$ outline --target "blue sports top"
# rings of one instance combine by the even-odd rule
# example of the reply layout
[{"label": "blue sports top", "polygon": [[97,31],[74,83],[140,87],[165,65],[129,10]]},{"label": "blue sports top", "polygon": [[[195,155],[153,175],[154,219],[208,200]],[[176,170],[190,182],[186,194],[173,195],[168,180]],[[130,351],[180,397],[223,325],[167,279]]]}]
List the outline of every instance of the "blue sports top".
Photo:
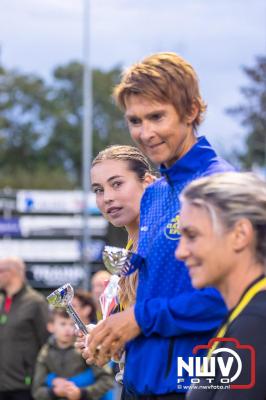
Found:
[{"label": "blue sports top", "polygon": [[160,167],[162,177],[146,189],[141,202],[139,243],[138,254],[144,258],[139,271],[139,280],[135,310],[135,317],[141,329],[142,334],[127,344],[124,383],[127,391],[139,394],[164,394],[172,392],[184,392],[188,389],[183,386],[177,384],[177,356],[189,357],[194,346],[206,343],[220,324],[227,312],[224,302],[218,292],[213,288],[197,290],[192,287],[188,271],[183,262],[176,260],[174,254],[180,236],[179,229],[179,219],[180,205],[178,197],[183,188],[191,181],[199,177],[210,175],[215,173],[233,170],[231,166],[217,155],[205,137],[200,137],[195,145],[179,160],[169,168]]}]

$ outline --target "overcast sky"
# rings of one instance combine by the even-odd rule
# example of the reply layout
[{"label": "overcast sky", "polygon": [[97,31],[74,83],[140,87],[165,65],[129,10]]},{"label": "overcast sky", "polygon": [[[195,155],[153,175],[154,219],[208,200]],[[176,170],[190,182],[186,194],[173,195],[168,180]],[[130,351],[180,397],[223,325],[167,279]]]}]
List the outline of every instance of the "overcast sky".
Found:
[{"label": "overcast sky", "polygon": [[[200,132],[205,134],[221,153],[241,145],[245,133],[237,121],[224,113],[225,108],[236,105],[241,101],[240,87],[248,82],[241,70],[242,65],[252,66],[255,60],[255,56],[266,52],[266,13],[265,0],[90,0],[90,27],[91,59],[93,66],[108,69],[118,64],[127,66],[149,54],[159,51],[176,51],[193,64],[199,76],[203,95],[208,104],[208,113]],[[83,0],[0,0],[0,29],[1,61],[4,66],[18,69],[24,72],[34,72],[47,77],[56,65],[65,64],[74,59],[83,60]]]}]

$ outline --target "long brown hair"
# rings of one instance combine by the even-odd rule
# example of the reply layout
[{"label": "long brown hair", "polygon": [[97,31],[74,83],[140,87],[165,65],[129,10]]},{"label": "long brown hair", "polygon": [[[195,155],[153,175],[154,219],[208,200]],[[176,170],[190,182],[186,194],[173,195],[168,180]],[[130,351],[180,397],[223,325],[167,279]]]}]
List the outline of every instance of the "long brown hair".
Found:
[{"label": "long brown hair", "polygon": [[[106,160],[116,160],[125,161],[128,165],[128,169],[136,174],[139,180],[143,181],[147,173],[154,176],[154,180],[155,178],[153,169],[145,155],[136,147],[127,145],[113,145],[101,151],[94,159],[92,163],[92,167]],[[136,290],[138,282],[138,273],[136,270],[134,273],[128,276],[120,278],[119,285],[120,289],[118,294],[120,306],[123,309],[127,308],[135,303],[136,295]],[[132,249],[133,251],[137,251],[137,246],[138,238],[134,238]]]}]

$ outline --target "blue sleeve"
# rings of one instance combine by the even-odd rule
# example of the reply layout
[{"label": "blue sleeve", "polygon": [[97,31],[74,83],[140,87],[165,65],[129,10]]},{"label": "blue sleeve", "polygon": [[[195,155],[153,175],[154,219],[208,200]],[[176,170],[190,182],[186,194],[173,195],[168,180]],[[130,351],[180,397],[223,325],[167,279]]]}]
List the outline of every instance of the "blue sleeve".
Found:
[{"label": "blue sleeve", "polygon": [[91,368],[87,368],[87,369],[76,375],[69,378],[67,379],[72,382],[76,385],[76,386],[80,388],[89,386],[95,382],[95,378]]},{"label": "blue sleeve", "polygon": [[[78,374],[75,375],[71,377],[67,378],[68,381],[73,382],[76,386],[80,388],[88,386],[94,383],[95,382],[95,378],[91,369],[92,368],[87,368],[87,369]],[[54,373],[49,373],[46,378],[46,385],[50,388],[53,386],[52,383],[55,378],[59,376]]]},{"label": "blue sleeve", "polygon": [[153,334],[157,334],[163,337],[179,336],[186,334],[205,332],[211,331],[217,329],[226,315],[227,311],[224,301],[216,289],[208,288],[184,293],[172,298],[156,298],[148,299],[136,303],[135,308],[135,317],[144,335],[149,336]]},{"label": "blue sleeve", "polygon": [[54,373],[49,373],[46,377],[45,383],[47,387],[48,386],[50,388],[52,388],[52,383],[55,378],[59,376],[58,375]]}]

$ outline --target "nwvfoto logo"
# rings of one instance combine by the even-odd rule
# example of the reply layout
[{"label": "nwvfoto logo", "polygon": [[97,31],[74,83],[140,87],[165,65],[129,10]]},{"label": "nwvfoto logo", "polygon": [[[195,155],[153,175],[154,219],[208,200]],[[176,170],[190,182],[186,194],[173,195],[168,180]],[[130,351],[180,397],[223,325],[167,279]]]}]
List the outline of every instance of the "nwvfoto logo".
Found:
[{"label": "nwvfoto logo", "polygon": [[[230,389],[251,389],[255,384],[255,350],[253,346],[249,345],[241,345],[237,339],[233,338],[212,338],[207,345],[199,345],[194,347],[193,354],[197,354],[199,350],[208,350],[212,349],[214,345],[217,345],[217,342],[226,343],[230,343],[234,345],[234,349],[226,347],[215,348],[212,352],[210,357],[188,357],[186,361],[181,357],[177,357],[177,382],[181,383],[185,381],[184,377],[190,376],[192,384],[199,384],[202,377],[209,383],[217,382],[217,376],[221,376],[220,380],[217,384],[226,384],[230,385]],[[250,372],[250,377],[249,382],[238,382],[233,384],[240,376],[243,368],[248,368]],[[243,365],[243,356],[250,361],[250,365]]]}]

